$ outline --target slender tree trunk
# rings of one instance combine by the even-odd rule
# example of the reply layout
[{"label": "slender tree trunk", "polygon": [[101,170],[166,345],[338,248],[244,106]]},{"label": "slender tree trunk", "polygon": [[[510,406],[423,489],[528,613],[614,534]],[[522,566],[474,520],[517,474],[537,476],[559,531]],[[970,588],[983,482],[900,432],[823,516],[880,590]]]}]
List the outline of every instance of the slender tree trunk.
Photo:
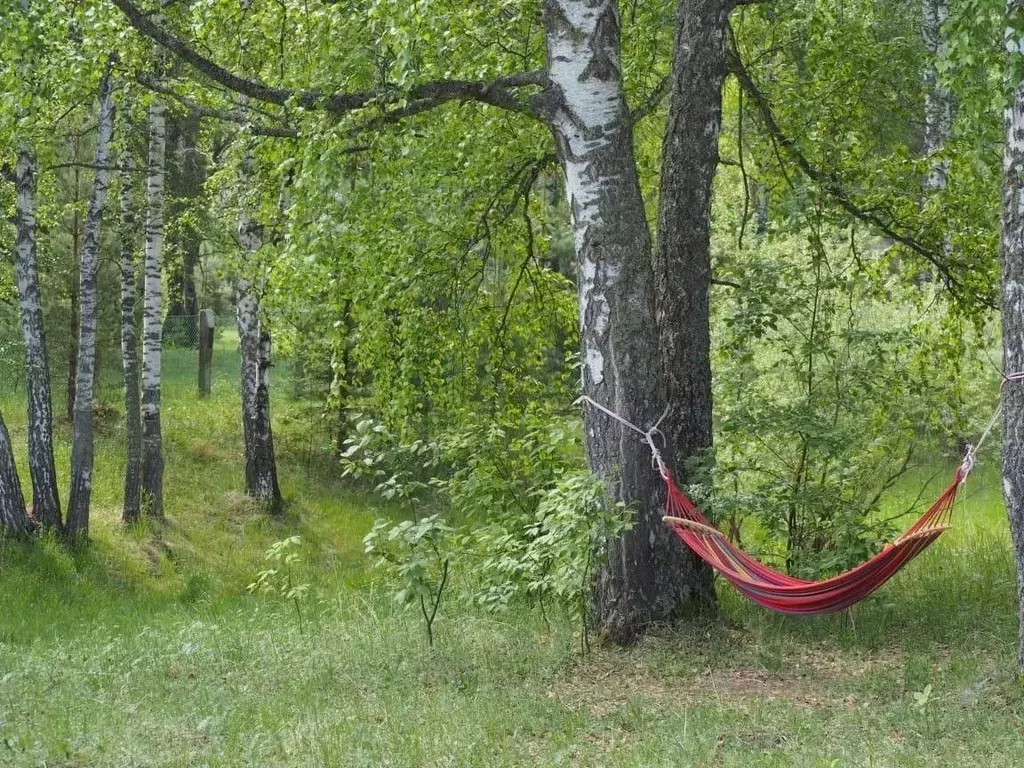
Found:
[{"label": "slender tree trunk", "polygon": [[[1024,42],[1024,32],[1014,32],[1012,26],[1008,30],[1007,45],[1010,60],[1014,62],[1014,88],[1005,117],[1006,132],[1003,163],[1001,239],[1001,267],[1003,363],[1006,374],[1024,372],[1024,68],[1019,64],[1017,51]],[[1005,384],[1003,391],[1004,432],[1002,468],[1004,496],[1015,554],[1017,574],[1020,631],[1018,649],[1018,669],[1024,674],[1024,382],[1016,381]],[[1020,30],[1024,21],[1024,5],[1018,0],[1007,0],[1008,17]]]},{"label": "slender tree trunk", "polygon": [[69,424],[74,422],[75,392],[77,373],[78,349],[77,343],[80,334],[79,321],[80,316],[79,285],[80,278],[75,270],[79,268],[81,253],[81,221],[79,211],[80,173],[81,169],[79,152],[80,144],[80,136],[77,132],[72,139],[74,168],[73,173],[73,203],[71,232],[73,272],[69,292],[70,310],[68,344],[68,362],[65,397],[66,417]]},{"label": "slender tree trunk", "polygon": [[[70,307],[68,327],[68,366],[67,370],[65,399],[66,417],[69,423],[73,423],[75,408],[75,392],[77,376],[78,358],[78,340],[80,333],[79,275],[75,274],[72,278],[74,283],[69,296]],[[77,268],[80,263],[81,251],[79,244],[79,229],[78,214],[74,213],[74,222],[72,256],[73,263]]]},{"label": "slender tree trunk", "polygon": [[336,452],[340,456],[345,449],[345,442],[349,436],[348,411],[354,383],[351,348],[351,339],[354,332],[353,303],[351,299],[346,299],[343,305],[343,313],[342,326],[344,330],[344,338],[334,366],[334,377],[331,391],[338,397],[337,424],[335,439]]},{"label": "slender tree trunk", "polygon": [[[270,412],[269,376],[271,343],[269,334],[261,330],[259,315],[259,299],[250,280],[243,278],[237,280],[235,294],[237,323],[241,352],[241,379],[242,413],[245,455],[246,491],[251,497],[264,504],[273,512],[280,511],[282,501],[277,476]],[[249,262],[262,245],[259,223],[244,213],[239,226],[239,239]]]},{"label": "slender tree trunk", "polygon": [[143,508],[149,516],[163,518],[163,467],[161,420],[161,363],[162,341],[161,296],[161,263],[164,229],[165,121],[163,104],[155,99],[150,108],[149,121],[149,146],[146,177],[147,203],[145,230],[142,383],[142,486]]},{"label": "slender tree trunk", "polygon": [[[925,120],[924,125],[924,150],[926,157],[931,158],[943,150],[949,138],[952,124],[952,100],[948,89],[941,83],[936,66],[945,55],[946,45],[941,33],[941,28],[949,18],[949,0],[922,0],[923,23],[922,28],[924,42],[929,54],[926,63],[924,74]],[[924,186],[927,193],[946,189],[949,167],[949,160],[932,160]]]},{"label": "slender tree trunk", "polygon": [[98,274],[101,224],[109,182],[110,145],[114,127],[115,109],[111,89],[111,61],[107,66],[101,85],[101,102],[95,159],[96,171],[85,225],[81,264],[79,293],[81,310],[78,363],[71,463],[71,484],[67,527],[69,535],[86,537],[88,533],[94,460],[92,417],[95,384],[94,373],[98,311],[97,278]]},{"label": "slender tree trunk", "polygon": [[192,217],[182,215],[189,213],[202,193],[207,171],[203,154],[198,151],[200,121],[197,115],[189,114],[169,120],[167,127],[168,161],[167,176],[168,215],[172,221],[180,220],[182,225],[177,227],[168,248],[176,257],[173,271],[168,277],[168,316],[198,315],[195,279],[195,269],[198,262],[202,237],[191,223]]},{"label": "slender tree trunk", "polygon": [[40,294],[36,250],[36,235],[35,162],[29,150],[23,148],[18,154],[16,166],[16,240],[15,276],[18,290],[27,375],[28,411],[28,458],[33,494],[33,512],[37,521],[45,527],[60,529],[62,525],[58,487],[55,469],[52,434],[52,400]]},{"label": "slender tree trunk", "polygon": [[135,319],[135,286],[136,278],[135,255],[138,231],[134,200],[130,175],[126,172],[122,175],[121,190],[121,229],[120,234],[121,256],[120,262],[121,278],[121,341],[126,421],[126,462],[122,516],[125,523],[133,523],[139,519],[141,511],[141,451],[142,437],[138,343]]},{"label": "slender tree trunk", "polygon": [[[709,460],[712,446],[712,392],[710,352],[711,200],[713,179],[718,162],[718,145],[722,114],[722,90],[725,73],[725,28],[729,5],[723,0],[682,0],[678,3],[672,91],[663,150],[658,237],[654,261],[657,309],[668,399],[672,408],[661,427],[675,451],[675,471],[678,482],[690,482],[687,464],[692,460]],[[711,570],[688,549],[684,548],[676,566],[683,574],[678,583],[684,592],[680,599],[699,607],[711,606],[715,599]]]},{"label": "slender tree trunk", "polygon": [[[619,22],[617,5],[609,0],[547,0],[543,9],[550,81],[547,108],[566,182],[578,264],[583,392],[637,425],[652,425],[664,411],[665,401],[655,315],[651,241],[637,174],[629,114],[624,100],[619,59]],[[685,580],[692,574],[677,570],[682,558],[681,545],[661,523],[664,487],[653,467],[646,443],[601,413],[588,409],[585,414],[586,453],[592,470],[604,480],[612,497],[635,510],[634,526],[612,542],[596,580],[594,622],[603,639],[627,644],[651,624],[673,621],[687,610],[692,592]]]},{"label": "slender tree trunk", "polygon": [[9,434],[2,416],[0,414],[0,534],[21,534],[32,530],[34,526],[33,521],[28,516],[16,466]]}]

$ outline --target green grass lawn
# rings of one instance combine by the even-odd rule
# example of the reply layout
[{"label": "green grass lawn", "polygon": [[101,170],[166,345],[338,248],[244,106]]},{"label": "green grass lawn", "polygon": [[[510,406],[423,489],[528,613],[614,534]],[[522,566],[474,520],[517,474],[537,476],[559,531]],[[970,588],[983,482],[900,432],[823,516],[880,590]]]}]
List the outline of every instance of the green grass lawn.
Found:
[{"label": "green grass lawn", "polygon": [[[213,398],[197,401],[191,353],[172,349],[165,358],[166,527],[125,530],[120,523],[122,421],[106,415],[100,429],[91,547],[73,556],[54,541],[0,545],[0,766],[750,766],[1008,766],[1024,764],[1024,694],[1013,673],[1016,631],[1015,586],[996,470],[991,463],[975,472],[956,511],[957,527],[872,599],[847,614],[795,620],[758,611],[724,588],[720,596],[729,621],[658,635],[629,650],[599,649],[581,657],[567,622],[526,610],[494,615],[455,601],[442,607],[435,650],[428,650],[417,615],[395,607],[362,554],[361,538],[384,508],[346,489],[309,443],[311,416],[281,385],[275,397],[275,420],[288,513],[271,521],[243,497],[235,340],[226,334],[218,345]],[[299,603],[247,594],[270,544],[294,534],[302,537],[294,580],[310,586]],[[14,440],[24,453],[24,395],[13,391],[0,400]],[[69,428],[60,423],[58,463],[66,486]],[[118,404],[116,377],[103,392],[104,403]]]}]

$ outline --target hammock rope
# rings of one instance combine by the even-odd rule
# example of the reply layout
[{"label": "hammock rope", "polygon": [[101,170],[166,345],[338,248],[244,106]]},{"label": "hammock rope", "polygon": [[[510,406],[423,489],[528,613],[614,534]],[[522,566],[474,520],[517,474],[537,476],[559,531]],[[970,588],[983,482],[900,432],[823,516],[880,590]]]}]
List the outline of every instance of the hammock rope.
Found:
[{"label": "hammock rope", "polygon": [[[713,568],[745,597],[767,609],[791,615],[809,615],[841,611],[871,595],[951,527],[952,511],[959,489],[976,465],[979,450],[995,426],[1001,410],[1000,401],[977,442],[967,446],[966,453],[951,482],[929,508],[900,536],[871,558],[850,570],[833,577],[818,581],[805,581],[775,570],[757,560],[737,547],[705,517],[703,513],[676,485],[655,438],[660,436],[664,445],[665,438],[658,428],[668,413],[668,409],[652,428],[644,430],[586,395],[581,399],[645,439],[651,451],[653,465],[667,486],[664,522],[696,555]],[[1024,380],[1024,372],[1003,375],[1003,383]]]}]

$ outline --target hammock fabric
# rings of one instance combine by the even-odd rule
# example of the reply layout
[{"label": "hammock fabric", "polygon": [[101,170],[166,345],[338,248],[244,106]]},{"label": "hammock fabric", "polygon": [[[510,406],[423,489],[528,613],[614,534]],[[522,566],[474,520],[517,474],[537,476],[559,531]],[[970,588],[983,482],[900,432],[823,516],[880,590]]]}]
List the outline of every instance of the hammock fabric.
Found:
[{"label": "hammock fabric", "polygon": [[665,521],[685,544],[717,571],[747,598],[768,609],[785,614],[808,615],[841,611],[872,594],[949,528],[952,507],[959,487],[966,478],[974,461],[967,462],[958,469],[953,482],[930,508],[901,536],[867,561],[849,571],[826,580],[815,582],[804,581],[773,570],[736,547],[719,531],[713,527],[698,508],[675,486],[670,473],[655,452],[659,469],[668,489]]}]

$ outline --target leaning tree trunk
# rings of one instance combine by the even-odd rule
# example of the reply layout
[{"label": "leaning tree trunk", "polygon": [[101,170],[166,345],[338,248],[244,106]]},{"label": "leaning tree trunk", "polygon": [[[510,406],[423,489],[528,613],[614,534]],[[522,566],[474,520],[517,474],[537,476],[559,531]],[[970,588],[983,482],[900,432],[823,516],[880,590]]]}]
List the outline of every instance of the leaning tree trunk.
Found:
[{"label": "leaning tree trunk", "polygon": [[941,34],[941,28],[948,18],[950,9],[948,0],[922,0],[922,30],[924,42],[928,52],[924,75],[924,155],[931,160],[924,187],[926,192],[934,192],[946,189],[949,169],[949,160],[936,160],[933,156],[943,150],[949,138],[952,124],[952,102],[950,92],[941,81],[938,72],[938,63],[945,55],[946,45]]},{"label": "leaning tree trunk", "polygon": [[[1024,372],[1024,69],[1018,63],[1014,73],[1014,89],[1006,112],[1002,186],[1001,261],[1003,364],[1006,374]],[[1024,674],[1024,382],[1015,381],[1006,384],[1003,391],[1004,428],[1002,469],[1004,496],[1014,548],[1017,573],[1019,617],[1018,667]],[[1007,45],[1011,62],[1017,59],[1017,46],[1024,38],[1024,34],[1008,36]],[[1007,7],[1010,19],[1018,19],[1021,15],[1019,0],[1008,0]]]},{"label": "leaning tree trunk", "polygon": [[142,411],[142,505],[148,515],[158,518],[163,518],[163,462],[161,423],[161,363],[162,341],[161,294],[161,261],[164,231],[165,119],[163,106],[159,100],[154,100],[150,108],[149,121],[149,146],[146,177],[147,207],[145,226],[142,385],[141,407]]},{"label": "leaning tree trunk", "polygon": [[[712,402],[709,305],[711,266],[710,246],[712,185],[718,161],[718,144],[722,113],[722,90],[725,73],[725,28],[729,5],[723,0],[680,0],[677,10],[673,81],[666,134],[663,147],[658,237],[654,261],[657,310],[668,398],[672,408],[661,427],[675,451],[675,472],[677,480],[688,483],[688,462],[709,460],[712,443]],[[684,597],[696,607],[712,606],[715,598],[711,571],[691,550],[682,548],[677,566],[687,574]]]},{"label": "leaning tree trunk", "polygon": [[122,175],[121,188],[121,208],[122,212],[120,234],[121,258],[120,262],[121,278],[121,340],[125,406],[126,460],[122,517],[125,523],[133,523],[139,519],[141,511],[141,452],[142,436],[138,344],[135,317],[135,251],[137,234],[137,224],[130,175],[126,172]]},{"label": "leaning tree trunk", "polygon": [[[624,98],[619,59],[619,22],[617,5],[609,0],[547,0],[544,10],[550,88],[547,108],[565,178],[578,263],[583,392],[637,425],[652,425],[665,409],[665,397],[656,327],[650,234],[639,184],[629,115]],[[652,468],[650,452],[645,442],[602,414],[588,409],[585,414],[586,453],[592,470],[604,480],[612,497],[635,510],[634,526],[612,542],[596,580],[594,624],[603,638],[616,643],[629,643],[649,625],[672,621],[686,612],[693,600],[693,569],[685,570],[681,545],[661,522],[665,486]]]},{"label": "leaning tree trunk", "polygon": [[[282,501],[277,475],[270,414],[269,376],[271,347],[269,334],[260,330],[259,300],[251,280],[242,278],[237,280],[235,289],[236,315],[241,353],[241,386],[246,485],[246,493],[275,512],[280,511]],[[259,223],[244,213],[239,225],[239,239],[249,262],[262,245]]]},{"label": "leaning tree trunk", "polygon": [[0,534],[21,534],[32,530],[34,526],[27,513],[9,434],[2,416],[0,414]]},{"label": "leaning tree trunk", "polygon": [[115,109],[111,91],[110,66],[109,62],[101,84],[101,103],[95,159],[96,170],[85,226],[80,271],[79,293],[81,310],[73,433],[71,480],[67,527],[69,535],[86,537],[88,532],[94,460],[92,417],[95,377],[96,338],[98,318],[97,278],[98,274],[101,224],[109,182],[110,144],[113,132]]},{"label": "leaning tree trunk", "polygon": [[17,155],[15,225],[16,229],[15,276],[18,289],[27,374],[28,414],[28,459],[33,495],[33,515],[42,526],[61,529],[62,521],[54,459],[52,433],[52,403],[47,353],[45,341],[36,252],[36,234],[35,163],[30,151],[23,148]]}]

